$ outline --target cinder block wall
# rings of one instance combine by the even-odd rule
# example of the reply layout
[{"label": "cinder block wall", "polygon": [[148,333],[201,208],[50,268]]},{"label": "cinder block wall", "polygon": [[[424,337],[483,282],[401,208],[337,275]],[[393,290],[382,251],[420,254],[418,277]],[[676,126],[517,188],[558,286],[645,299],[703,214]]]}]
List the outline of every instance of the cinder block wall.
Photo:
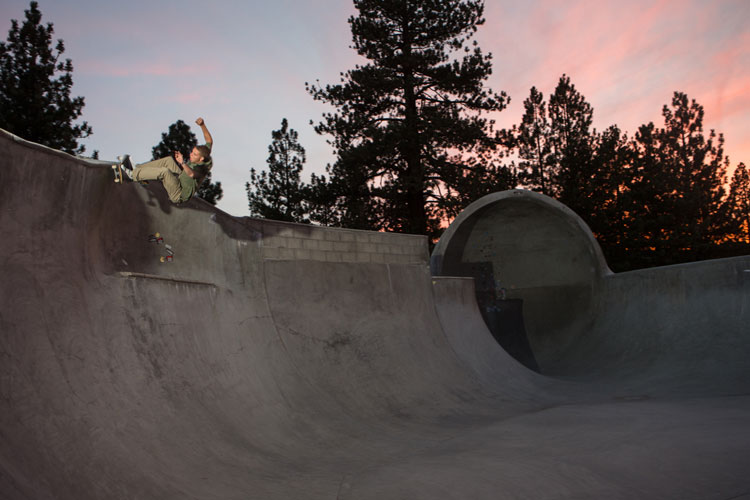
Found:
[{"label": "cinder block wall", "polygon": [[429,257],[427,240],[425,236],[324,227],[264,220],[257,228],[262,234],[262,255],[264,259],[281,260],[308,260],[332,262],[362,262],[400,264],[428,264]]}]

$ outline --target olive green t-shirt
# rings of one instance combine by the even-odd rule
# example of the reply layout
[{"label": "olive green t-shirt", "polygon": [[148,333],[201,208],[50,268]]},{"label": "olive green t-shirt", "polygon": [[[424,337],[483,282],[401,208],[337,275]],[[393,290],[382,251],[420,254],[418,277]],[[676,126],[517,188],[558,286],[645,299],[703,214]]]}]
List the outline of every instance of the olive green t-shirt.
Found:
[{"label": "olive green t-shirt", "polygon": [[[197,191],[201,183],[208,174],[212,167],[212,160],[210,159],[206,162],[193,162],[187,161],[186,165],[198,175],[193,178],[188,175],[184,171],[180,173],[179,180],[182,190],[180,201],[183,202],[188,201]],[[211,152],[212,143],[206,143],[205,145]]]}]

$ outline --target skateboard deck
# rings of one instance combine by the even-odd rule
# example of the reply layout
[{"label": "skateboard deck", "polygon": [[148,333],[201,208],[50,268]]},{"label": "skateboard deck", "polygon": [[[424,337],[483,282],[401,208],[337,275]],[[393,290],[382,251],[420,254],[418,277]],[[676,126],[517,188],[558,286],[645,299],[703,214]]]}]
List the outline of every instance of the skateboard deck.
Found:
[{"label": "skateboard deck", "polygon": [[126,154],[117,158],[118,162],[112,165],[112,168],[114,172],[115,180],[114,178],[115,183],[120,183],[129,182],[133,181],[131,177],[133,168],[129,155]]}]

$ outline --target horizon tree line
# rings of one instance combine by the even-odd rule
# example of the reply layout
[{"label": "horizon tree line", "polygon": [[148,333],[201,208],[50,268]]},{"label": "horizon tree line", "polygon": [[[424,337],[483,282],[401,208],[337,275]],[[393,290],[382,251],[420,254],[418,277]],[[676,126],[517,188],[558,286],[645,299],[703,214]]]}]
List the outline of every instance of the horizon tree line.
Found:
[{"label": "horizon tree line", "polygon": [[[314,130],[327,136],[337,158],[323,176],[312,175],[310,184],[297,181],[295,209],[302,216],[292,220],[364,229],[426,234],[434,242],[446,224],[471,202],[493,191],[522,187],[554,197],[578,213],[594,232],[612,268],[617,271],[750,253],[750,187],[746,165],[739,163],[730,181],[723,135],[703,129],[704,108],[679,90],[662,110],[663,127],[647,122],[631,137],[614,124],[601,132],[593,129],[593,108],[565,74],[548,99],[532,86],[520,123],[507,130],[495,130],[487,114],[504,110],[509,96],[484,87],[491,72],[491,54],[483,54],[472,36],[483,23],[483,1],[442,0],[437,2],[353,0],[358,13],[349,18],[354,48],[368,62],[343,73],[340,84],[305,84],[313,99],[331,104],[336,111],[325,114]],[[257,208],[264,198],[256,176],[247,185],[251,215],[264,216]],[[277,163],[270,168],[262,186],[267,191],[280,184],[274,176],[285,168]],[[275,197],[275,211],[283,210],[284,196]],[[295,166],[295,178],[299,180],[300,164]]]}]

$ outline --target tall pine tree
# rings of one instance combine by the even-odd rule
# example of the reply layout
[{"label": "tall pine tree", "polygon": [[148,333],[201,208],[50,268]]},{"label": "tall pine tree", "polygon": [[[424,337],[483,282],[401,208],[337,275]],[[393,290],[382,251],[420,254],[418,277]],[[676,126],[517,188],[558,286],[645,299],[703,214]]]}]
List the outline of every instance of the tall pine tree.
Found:
[{"label": "tall pine tree", "polygon": [[672,173],[672,177],[676,182],[677,189],[671,200],[674,215],[670,238],[672,248],[686,255],[690,260],[708,258],[710,249],[721,236],[722,218],[722,201],[725,195],[726,173],[728,161],[723,152],[724,136],[711,130],[706,138],[703,133],[703,107],[683,93],[675,92],[672,101],[672,108],[665,105],[663,111],[665,126],[660,135],[662,152],[665,167]]},{"label": "tall pine tree", "polygon": [[0,44],[0,127],[29,140],[73,154],[82,154],[86,148],[77,141],[92,134],[92,129],[87,122],[74,124],[75,120],[81,116],[84,105],[84,97],[71,97],[73,64],[70,59],[61,60],[65,45],[61,39],[52,49],[53,24],[48,22],[46,26],[41,24],[42,15],[37,2],[31,1],[29,9],[25,11],[25,20],[20,27],[17,20],[12,20],[7,42]]},{"label": "tall pine tree", "polygon": [[675,92],[670,106],[663,107],[664,128],[656,128],[652,122],[640,127],[631,144],[633,172],[628,187],[627,205],[622,209],[628,214],[629,226],[628,246],[639,259],[635,267],[645,267],[705,259],[713,256],[718,242],[723,239],[727,225],[726,220],[725,190],[727,159],[723,152],[723,136],[711,130],[706,138],[703,131],[703,108],[694,100],[690,101],[685,93]]},{"label": "tall pine tree", "polygon": [[588,214],[586,214],[586,221],[594,233],[608,261],[613,268],[619,270],[620,261],[626,257],[622,243],[626,237],[626,214],[623,210],[625,187],[629,179],[631,155],[628,145],[628,137],[614,124],[599,134],[594,134],[592,165],[590,170],[591,176],[586,183]]},{"label": "tall pine tree", "polygon": [[547,113],[547,107],[543,94],[532,86],[529,97],[524,101],[524,114],[521,122],[516,131],[516,140],[518,148],[519,164],[519,182],[527,189],[537,191],[549,196],[553,196],[556,190],[553,186],[552,179],[552,166],[554,159],[551,153],[551,128]]},{"label": "tall pine tree", "polygon": [[[750,245],[750,173],[744,163],[740,163],[736,168],[733,174],[727,199],[728,226],[727,228],[728,238],[734,242]],[[749,250],[746,246],[745,253]]]},{"label": "tall pine tree", "polygon": [[281,122],[281,128],[272,132],[272,142],[268,147],[269,155],[267,160],[268,170],[258,173],[255,169],[251,169],[251,180],[246,185],[251,215],[269,219],[293,222],[309,222],[308,216],[309,208],[306,200],[309,196],[309,187],[301,182],[300,175],[306,160],[306,152],[303,146],[298,142],[298,133],[293,129],[289,129],[286,117]]},{"label": "tall pine tree", "polygon": [[308,90],[315,99],[334,105],[336,112],[325,115],[316,128],[317,133],[331,135],[337,160],[329,169],[330,182],[341,211],[341,223],[353,222],[356,227],[382,228],[394,231],[437,235],[442,217],[455,208],[454,200],[459,189],[475,189],[488,179],[499,189],[508,175],[500,165],[488,173],[481,170],[486,166],[480,159],[496,146],[491,121],[483,116],[487,112],[503,110],[507,100],[504,93],[497,94],[482,85],[491,73],[491,56],[483,54],[476,42],[469,41],[483,21],[483,2],[479,0],[353,0],[358,15],[349,18],[353,39],[353,48],[369,62],[344,73],[340,85],[309,85]]},{"label": "tall pine tree", "polygon": [[580,92],[578,92],[568,76],[563,75],[549,100],[549,113],[551,125],[551,147],[553,159],[553,191],[558,199],[586,219],[594,208],[591,197],[597,188],[592,182],[593,173],[593,153],[594,133],[591,129],[593,117],[593,109]]}]

